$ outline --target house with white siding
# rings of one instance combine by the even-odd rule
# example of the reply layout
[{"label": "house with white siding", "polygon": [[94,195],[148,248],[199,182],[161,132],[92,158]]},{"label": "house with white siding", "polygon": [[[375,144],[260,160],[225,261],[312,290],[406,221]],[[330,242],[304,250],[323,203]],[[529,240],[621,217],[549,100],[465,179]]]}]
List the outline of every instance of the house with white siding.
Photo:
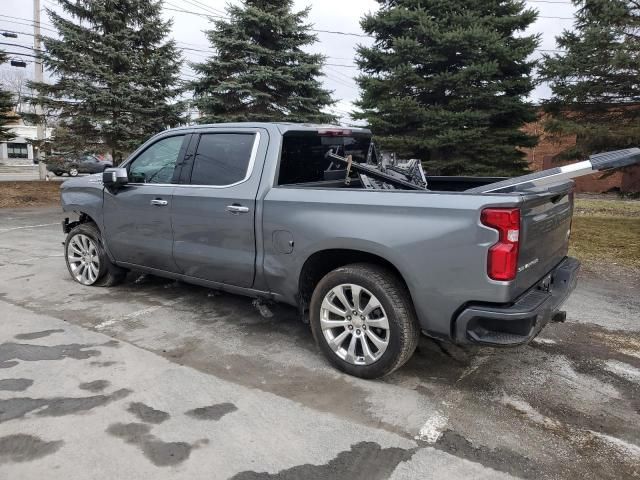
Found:
[{"label": "house with white siding", "polygon": [[[8,126],[9,130],[16,136],[11,140],[6,142],[0,142],[0,165],[22,166],[20,165],[31,166],[35,164],[34,160],[36,157],[37,151],[32,142],[37,139],[37,127],[34,125],[25,125],[21,119],[17,119],[15,124]],[[45,134],[47,139],[51,138],[53,128],[47,128]]]}]

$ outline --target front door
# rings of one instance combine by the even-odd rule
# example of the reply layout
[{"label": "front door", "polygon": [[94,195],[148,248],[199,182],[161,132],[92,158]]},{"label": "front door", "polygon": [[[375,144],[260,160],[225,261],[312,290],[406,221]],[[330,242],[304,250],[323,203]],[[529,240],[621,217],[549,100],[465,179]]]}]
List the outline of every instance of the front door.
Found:
[{"label": "front door", "polygon": [[181,271],[189,276],[241,287],[252,287],[254,278],[256,250],[255,241],[255,213],[256,197],[264,163],[262,157],[266,151],[267,135],[259,129],[238,129],[212,128],[202,131],[193,141],[185,164],[180,184],[175,187],[173,199],[172,220],[174,232],[174,258]]},{"label": "front door", "polygon": [[104,198],[104,223],[108,249],[117,261],[172,272],[179,271],[172,257],[173,237],[171,222],[172,200],[178,173],[177,168],[184,155],[189,136],[183,134],[160,138],[142,151],[126,165],[128,171],[129,183],[116,190],[105,189]]}]

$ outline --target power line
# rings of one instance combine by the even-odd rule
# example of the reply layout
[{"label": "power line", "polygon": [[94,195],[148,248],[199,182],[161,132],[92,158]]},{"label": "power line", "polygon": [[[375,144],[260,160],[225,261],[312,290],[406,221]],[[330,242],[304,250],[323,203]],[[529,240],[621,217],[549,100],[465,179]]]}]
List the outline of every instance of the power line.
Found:
[{"label": "power line", "polygon": [[16,44],[12,43],[0,42],[0,45],[3,45],[15,47],[28,49],[34,51],[36,51],[33,46],[27,45]]},{"label": "power line", "polygon": [[[28,22],[31,26],[35,25],[35,22],[31,19],[26,18],[22,17],[17,17],[6,15],[0,14],[0,17],[9,18],[9,19],[18,20],[22,20]],[[41,29],[48,30],[58,33],[56,31],[50,28],[44,27],[41,25],[48,25],[52,27],[55,26],[51,24],[44,22],[39,22],[40,26]]]},{"label": "power line", "polygon": [[[25,35],[33,37],[36,36],[32,33],[30,33],[24,32],[11,30],[1,29],[3,32],[7,32],[12,33]],[[2,21],[1,19],[0,21]]]},{"label": "power line", "polygon": [[14,52],[6,51],[3,53],[10,55],[27,56],[27,57],[38,58],[38,56],[37,55],[27,54],[28,53]]}]

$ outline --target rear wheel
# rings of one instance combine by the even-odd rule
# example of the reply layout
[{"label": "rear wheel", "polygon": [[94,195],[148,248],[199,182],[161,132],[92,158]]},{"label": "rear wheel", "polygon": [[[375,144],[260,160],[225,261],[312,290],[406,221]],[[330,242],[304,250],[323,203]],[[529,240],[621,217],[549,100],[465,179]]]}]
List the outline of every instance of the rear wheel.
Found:
[{"label": "rear wheel", "polygon": [[71,168],[68,173],[70,177],[76,177],[78,174],[79,173],[77,168]]},{"label": "rear wheel", "polygon": [[56,176],[60,176],[64,173],[62,172],[57,170],[53,172]]},{"label": "rear wheel", "polygon": [[374,264],[352,264],[332,271],[319,282],[312,296],[310,307],[310,318],[314,337],[328,360],[339,369],[352,375],[364,378],[376,378],[389,374],[404,364],[414,352],[419,338],[419,330],[411,300],[406,287],[394,272]]},{"label": "rear wheel", "polygon": [[125,278],[127,271],[115,265],[111,262],[102,245],[102,239],[96,226],[92,223],[83,223],[73,228],[67,236],[65,243],[65,257],[68,270],[74,280],[84,285],[93,286],[111,286],[121,282]]}]

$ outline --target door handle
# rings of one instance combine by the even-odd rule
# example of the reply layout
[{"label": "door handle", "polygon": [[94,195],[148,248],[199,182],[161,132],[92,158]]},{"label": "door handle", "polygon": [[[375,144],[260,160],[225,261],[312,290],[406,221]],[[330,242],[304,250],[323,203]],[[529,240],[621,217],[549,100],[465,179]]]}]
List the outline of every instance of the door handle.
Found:
[{"label": "door handle", "polygon": [[160,206],[166,206],[168,205],[168,201],[160,199],[155,199],[150,201],[151,205]]},{"label": "door handle", "polygon": [[228,205],[225,209],[233,214],[243,213],[247,213],[249,212],[249,208],[248,207],[235,204],[231,204],[233,205]]}]

